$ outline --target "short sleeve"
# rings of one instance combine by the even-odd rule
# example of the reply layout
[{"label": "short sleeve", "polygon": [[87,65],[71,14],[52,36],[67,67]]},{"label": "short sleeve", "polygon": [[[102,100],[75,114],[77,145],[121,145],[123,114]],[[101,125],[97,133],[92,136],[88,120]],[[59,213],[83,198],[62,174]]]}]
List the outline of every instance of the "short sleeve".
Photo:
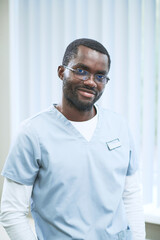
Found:
[{"label": "short sleeve", "polygon": [[133,175],[138,169],[139,165],[138,158],[135,147],[132,135],[131,134],[129,130],[129,163],[127,171],[127,176]]},{"label": "short sleeve", "polygon": [[22,125],[11,147],[7,158],[4,167],[2,171],[2,175],[16,182],[27,185],[32,185],[34,182],[38,173],[40,165],[40,149],[39,145],[38,138],[31,127],[27,125]]}]

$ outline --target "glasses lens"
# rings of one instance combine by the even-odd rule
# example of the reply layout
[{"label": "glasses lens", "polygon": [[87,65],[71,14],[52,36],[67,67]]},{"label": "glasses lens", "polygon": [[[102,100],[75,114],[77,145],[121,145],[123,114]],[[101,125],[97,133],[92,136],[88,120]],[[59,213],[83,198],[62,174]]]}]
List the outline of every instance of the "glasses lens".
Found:
[{"label": "glasses lens", "polygon": [[86,71],[82,69],[78,68],[77,68],[75,72],[77,75],[84,75],[82,76],[86,75]]},{"label": "glasses lens", "polygon": [[97,81],[99,83],[106,83],[107,81],[107,77],[104,75],[100,74],[96,74],[95,77],[95,81]]},{"label": "glasses lens", "polygon": [[87,73],[87,71],[80,68],[77,68],[74,72],[74,73],[76,76],[77,77],[82,80],[87,80],[88,79],[90,75],[88,71]]}]

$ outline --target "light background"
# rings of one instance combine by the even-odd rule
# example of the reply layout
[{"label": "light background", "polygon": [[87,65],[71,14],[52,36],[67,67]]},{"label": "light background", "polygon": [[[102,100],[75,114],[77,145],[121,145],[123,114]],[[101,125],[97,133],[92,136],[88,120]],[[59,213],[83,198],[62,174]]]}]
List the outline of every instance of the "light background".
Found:
[{"label": "light background", "polygon": [[58,101],[61,96],[61,82],[57,76],[57,68],[61,63],[64,51],[66,47],[72,40],[82,37],[86,37],[95,39],[101,42],[108,50],[111,56],[112,63],[109,75],[111,80],[107,86],[104,94],[99,104],[122,114],[127,119],[133,134],[139,157],[142,177],[144,204],[150,204],[157,210],[160,204],[160,181],[159,177],[160,169],[160,0],[33,0],[16,0],[6,1],[0,0],[1,19],[0,26],[1,35],[0,41],[0,82],[1,86],[0,91],[1,120],[0,129],[1,133],[0,142],[0,166],[3,166],[9,147],[10,142],[15,134],[20,122],[24,119]]}]

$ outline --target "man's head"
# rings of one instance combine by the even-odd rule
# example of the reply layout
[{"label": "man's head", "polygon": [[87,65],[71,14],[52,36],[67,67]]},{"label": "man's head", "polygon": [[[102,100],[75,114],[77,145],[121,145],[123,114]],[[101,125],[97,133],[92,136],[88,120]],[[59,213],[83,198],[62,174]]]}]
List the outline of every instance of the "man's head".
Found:
[{"label": "man's head", "polygon": [[94,103],[100,98],[105,88],[105,86],[108,80],[107,75],[109,71],[111,61],[108,53],[104,46],[98,42],[94,40],[90,39],[79,39],[72,42],[67,48],[64,55],[63,60],[63,65],[59,66],[58,71],[58,75],[63,81],[63,102],[71,107],[73,107],[79,111],[90,111],[93,107]]},{"label": "man's head", "polygon": [[78,51],[78,47],[81,46],[81,45],[97,51],[103,54],[107,55],[108,59],[108,70],[110,69],[111,61],[110,56],[108,52],[104,46],[102,44],[95,40],[86,38],[80,38],[75,40],[69,44],[65,51],[62,63],[63,65],[67,66],[71,59],[76,57]]}]

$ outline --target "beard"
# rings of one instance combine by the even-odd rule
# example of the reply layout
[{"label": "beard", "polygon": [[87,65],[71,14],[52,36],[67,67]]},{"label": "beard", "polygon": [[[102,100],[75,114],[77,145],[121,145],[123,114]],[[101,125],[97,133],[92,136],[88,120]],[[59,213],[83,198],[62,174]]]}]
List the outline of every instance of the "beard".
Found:
[{"label": "beard", "polygon": [[[73,83],[73,79],[72,81],[68,79],[63,79],[63,93],[64,97],[67,102],[71,107],[75,108],[80,111],[90,111],[92,108],[95,102],[100,98],[103,93],[103,90],[102,92],[98,92],[96,89],[83,84],[77,84]],[[77,90],[81,88],[93,91],[95,93],[94,97],[95,95],[94,99],[90,100],[80,100],[78,95]]]}]

